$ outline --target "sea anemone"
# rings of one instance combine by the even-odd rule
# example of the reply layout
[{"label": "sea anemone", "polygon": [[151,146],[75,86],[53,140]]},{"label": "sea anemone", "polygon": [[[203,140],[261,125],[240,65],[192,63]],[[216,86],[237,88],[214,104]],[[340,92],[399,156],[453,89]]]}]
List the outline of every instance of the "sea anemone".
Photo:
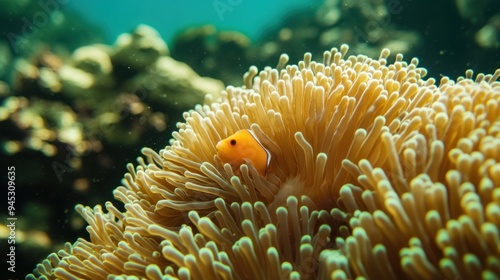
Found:
[{"label": "sea anemone", "polygon": [[[79,205],[75,208],[89,224],[90,241],[80,239],[42,262],[28,278],[80,278],[105,279],[108,275],[144,277],[154,279],[170,276],[182,279],[264,279],[293,278],[351,279],[361,276],[367,278],[461,279],[500,276],[500,95],[499,70],[493,75],[479,74],[473,81],[471,70],[455,82],[445,77],[436,86],[434,79],[424,79],[426,72],[414,57],[408,64],[399,53],[392,64],[388,64],[389,50],[383,50],[377,60],[362,55],[346,57],[347,45],[324,53],[323,63],[314,62],[308,52],[297,65],[287,65],[287,56],[283,55],[276,69],[266,68],[259,73],[254,66],[244,75],[245,87],[228,87],[219,100],[211,100],[184,114],[185,123],[180,123],[168,146],[159,152],[145,148],[137,166],[130,164],[122,186],[114,190],[114,197],[126,205],[123,213],[107,201],[105,213],[100,206],[90,208]],[[217,157],[216,143],[242,129],[251,129],[272,155],[269,170],[262,177],[249,161],[236,170]]]}]

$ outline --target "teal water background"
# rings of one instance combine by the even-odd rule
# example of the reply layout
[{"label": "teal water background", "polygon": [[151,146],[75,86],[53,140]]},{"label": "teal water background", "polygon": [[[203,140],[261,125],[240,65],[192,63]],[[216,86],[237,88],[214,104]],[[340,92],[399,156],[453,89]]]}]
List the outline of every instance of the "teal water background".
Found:
[{"label": "teal water background", "polygon": [[105,1],[90,0],[86,1],[68,1],[67,8],[78,12],[91,21],[103,28],[106,33],[106,43],[112,43],[118,35],[131,30],[139,24],[147,24],[158,30],[168,45],[176,34],[188,27],[211,23],[221,30],[236,30],[243,33],[253,40],[257,39],[261,33],[270,27],[277,24],[289,13],[295,10],[308,9],[312,11],[324,1],[317,0],[292,0],[288,1],[248,0],[211,0],[163,1],[159,0],[139,1],[132,0],[120,1]]}]

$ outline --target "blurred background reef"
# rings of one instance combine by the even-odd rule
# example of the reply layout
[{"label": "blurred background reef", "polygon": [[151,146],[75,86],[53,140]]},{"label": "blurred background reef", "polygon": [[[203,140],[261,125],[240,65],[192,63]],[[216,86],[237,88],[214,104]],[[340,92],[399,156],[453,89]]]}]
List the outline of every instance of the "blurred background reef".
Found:
[{"label": "blurred background reef", "polygon": [[[47,10],[45,20],[33,16],[43,10],[38,1],[0,1],[0,153],[3,164],[16,167],[16,208],[18,240],[17,269],[23,274],[29,273],[39,261],[68,241],[73,242],[79,236],[86,236],[84,221],[74,212],[74,204],[96,205],[112,199],[112,190],[119,185],[127,162],[134,162],[143,146],[158,150],[167,145],[177,122],[182,121],[182,113],[207,100],[214,100],[226,85],[242,86],[242,74],[252,65],[259,67],[275,66],[281,53],[287,53],[294,64],[308,51],[317,59],[326,50],[348,43],[352,52],[376,57],[382,48],[390,48],[393,54],[400,52],[409,57],[418,57],[431,76],[437,78],[441,75],[457,78],[470,68],[482,73],[491,73],[500,66],[500,2],[491,0],[422,1],[338,0],[313,1],[307,8],[281,14],[276,10],[279,24],[268,26],[255,40],[236,30],[221,30],[214,24],[199,25],[177,31],[172,42],[166,43],[158,31],[169,27],[140,25],[131,30],[126,30],[109,45],[105,39],[106,33],[87,16],[75,12],[62,5],[57,9]],[[0,225],[0,237],[5,241],[8,235],[7,227]],[[2,252],[6,251],[6,242],[2,242]]]}]

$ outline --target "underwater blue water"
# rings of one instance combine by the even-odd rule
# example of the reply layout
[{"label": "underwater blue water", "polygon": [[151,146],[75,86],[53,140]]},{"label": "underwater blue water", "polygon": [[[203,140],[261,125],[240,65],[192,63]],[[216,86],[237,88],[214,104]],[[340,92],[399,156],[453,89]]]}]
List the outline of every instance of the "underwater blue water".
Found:
[{"label": "underwater blue water", "polygon": [[267,28],[280,22],[286,14],[294,10],[308,8],[313,9],[323,1],[317,0],[281,0],[277,1],[261,0],[197,0],[177,1],[155,0],[138,1],[134,0],[116,1],[108,1],[88,0],[86,1],[68,1],[68,8],[83,13],[85,17],[101,26],[106,33],[106,43],[113,43],[119,34],[129,31],[139,24],[143,23],[151,26],[158,30],[167,44],[171,43],[174,36],[185,28],[210,23],[222,30],[238,30],[254,40]]}]

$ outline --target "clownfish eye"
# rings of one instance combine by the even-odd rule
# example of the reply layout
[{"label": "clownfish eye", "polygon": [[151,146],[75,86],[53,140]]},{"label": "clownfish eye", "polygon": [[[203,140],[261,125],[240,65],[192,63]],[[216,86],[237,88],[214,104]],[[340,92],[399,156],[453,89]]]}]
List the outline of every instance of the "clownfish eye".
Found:
[{"label": "clownfish eye", "polygon": [[235,139],[231,139],[230,142],[231,145],[234,146],[236,145],[237,141]]}]

